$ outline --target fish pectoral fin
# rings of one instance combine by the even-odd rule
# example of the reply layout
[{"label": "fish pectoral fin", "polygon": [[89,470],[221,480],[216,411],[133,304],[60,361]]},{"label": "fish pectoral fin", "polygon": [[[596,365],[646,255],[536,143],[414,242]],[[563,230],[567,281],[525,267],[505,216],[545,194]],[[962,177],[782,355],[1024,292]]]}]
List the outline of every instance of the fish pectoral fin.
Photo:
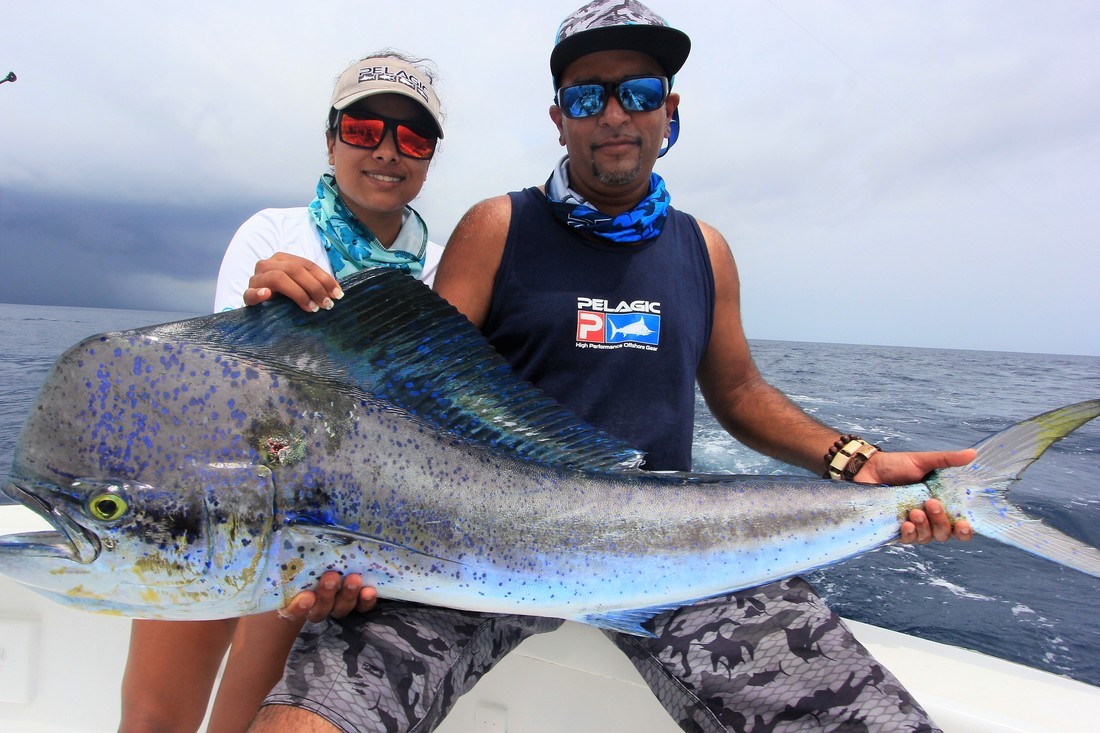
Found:
[{"label": "fish pectoral fin", "polygon": [[351,534],[340,532],[331,532],[320,530],[315,534],[311,534],[311,537],[315,542],[332,546],[346,546],[354,543],[355,539]]},{"label": "fish pectoral fin", "polygon": [[590,614],[576,620],[596,627],[632,635],[654,638],[656,635],[642,626],[646,622],[662,612],[674,610],[686,604],[676,604],[646,608],[617,611],[601,614]]},{"label": "fish pectoral fin", "polygon": [[287,530],[298,536],[301,540],[306,540],[315,545],[325,545],[331,547],[344,547],[370,545],[382,550],[395,550],[423,558],[460,566],[464,563],[429,553],[379,537],[340,527],[305,524],[298,523],[288,526]]}]

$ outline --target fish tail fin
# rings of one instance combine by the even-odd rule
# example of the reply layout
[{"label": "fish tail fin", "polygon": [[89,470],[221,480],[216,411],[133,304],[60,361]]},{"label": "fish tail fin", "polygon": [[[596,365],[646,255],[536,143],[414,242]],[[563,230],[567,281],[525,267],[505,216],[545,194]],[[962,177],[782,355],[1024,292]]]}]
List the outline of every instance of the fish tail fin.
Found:
[{"label": "fish tail fin", "polygon": [[1060,408],[1020,422],[976,444],[977,458],[967,466],[938,470],[926,482],[933,496],[941,500],[950,514],[968,520],[975,532],[1100,578],[1100,550],[1066,535],[1027,514],[1008,500],[1008,490],[1012,483],[1055,442],[1100,415],[1100,400],[1092,400]]}]

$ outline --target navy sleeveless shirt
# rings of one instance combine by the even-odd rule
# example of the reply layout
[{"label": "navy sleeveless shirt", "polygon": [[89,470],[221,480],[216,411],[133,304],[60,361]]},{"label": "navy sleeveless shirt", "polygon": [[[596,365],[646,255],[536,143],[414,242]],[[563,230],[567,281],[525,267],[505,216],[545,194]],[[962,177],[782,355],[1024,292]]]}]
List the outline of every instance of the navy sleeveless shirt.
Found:
[{"label": "navy sleeveless shirt", "polygon": [[509,194],[512,208],[511,222],[483,333],[520,375],[594,425],[648,454],[643,468],[654,470],[688,470],[690,466],[695,397],[695,374],[708,344],[713,320],[714,284],[706,243],[694,218],[671,208],[662,232],[657,238],[636,244],[611,243],[570,229],[553,215],[541,190],[532,188]]}]

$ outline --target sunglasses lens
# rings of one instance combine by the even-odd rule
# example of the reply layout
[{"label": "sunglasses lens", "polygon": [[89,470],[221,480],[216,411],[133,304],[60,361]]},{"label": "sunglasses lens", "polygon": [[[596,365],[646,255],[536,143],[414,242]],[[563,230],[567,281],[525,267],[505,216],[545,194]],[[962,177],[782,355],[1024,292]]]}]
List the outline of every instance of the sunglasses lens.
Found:
[{"label": "sunglasses lens", "polygon": [[437,137],[413,129],[405,124],[397,124],[396,129],[396,137],[399,152],[409,157],[420,159],[430,159],[434,153],[437,141]]},{"label": "sunglasses lens", "polygon": [[381,142],[385,129],[385,121],[378,119],[362,119],[343,114],[340,118],[339,135],[341,140],[348,145],[372,149],[377,147]]},{"label": "sunglasses lens", "polygon": [[394,129],[398,152],[405,156],[420,159],[431,159],[437,143],[437,137],[432,133],[411,127],[406,123],[380,117],[358,118],[345,112],[339,116],[339,139],[349,145],[373,150],[379,147],[389,129]]},{"label": "sunglasses lens", "polygon": [[567,118],[584,118],[600,114],[604,110],[608,93],[615,93],[622,107],[629,112],[644,112],[653,111],[661,107],[667,95],[667,83],[663,77],[655,76],[624,79],[618,83],[598,84],[581,84],[563,87],[558,91],[558,105]]},{"label": "sunglasses lens", "polygon": [[561,88],[559,92],[559,106],[567,117],[574,118],[583,118],[599,114],[605,105],[606,91],[602,85],[588,84],[581,84]]},{"label": "sunglasses lens", "polygon": [[658,109],[664,102],[666,95],[666,89],[664,79],[660,77],[642,77],[622,81],[618,86],[618,97],[625,110],[632,111],[652,111]]}]

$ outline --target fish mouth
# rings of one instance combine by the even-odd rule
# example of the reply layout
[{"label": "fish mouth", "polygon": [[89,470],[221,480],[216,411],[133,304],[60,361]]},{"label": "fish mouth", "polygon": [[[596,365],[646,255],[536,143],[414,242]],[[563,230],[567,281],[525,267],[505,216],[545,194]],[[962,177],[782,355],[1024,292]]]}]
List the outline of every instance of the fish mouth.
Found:
[{"label": "fish mouth", "polygon": [[10,481],[3,487],[3,493],[30,510],[50,524],[55,529],[4,535],[0,535],[0,557],[11,556],[27,556],[60,558],[84,564],[91,563],[99,556],[102,545],[98,537],[39,495]]}]

